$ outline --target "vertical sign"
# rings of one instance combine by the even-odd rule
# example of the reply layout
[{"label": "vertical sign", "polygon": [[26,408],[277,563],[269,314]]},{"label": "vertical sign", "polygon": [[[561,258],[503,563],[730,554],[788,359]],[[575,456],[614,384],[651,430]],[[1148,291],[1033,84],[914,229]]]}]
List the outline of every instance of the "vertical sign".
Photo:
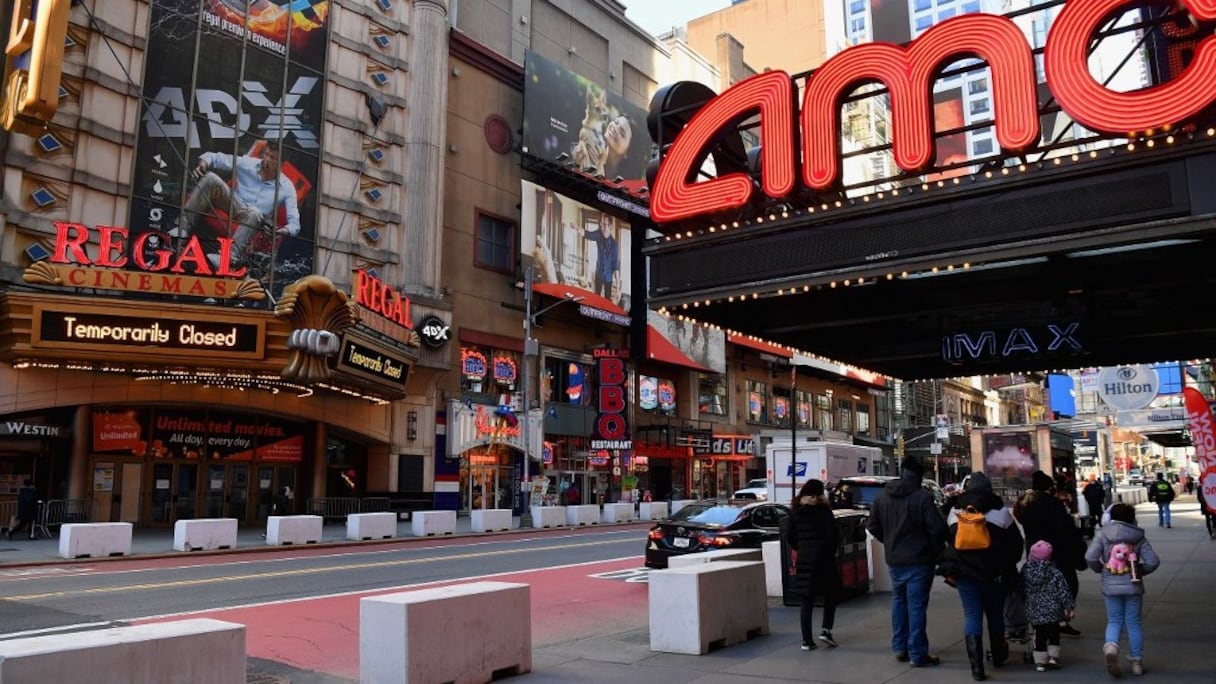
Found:
[{"label": "vertical sign", "polygon": [[179,249],[187,236],[196,235],[209,261],[216,265],[221,259],[217,239],[224,236],[234,239],[232,261],[277,296],[284,285],[312,272],[323,110],[324,78],[329,0],[260,1],[234,0],[152,0],[143,90],[144,105],[140,115],[129,224],[133,238],[149,230]]},{"label": "vertical sign", "polygon": [[628,357],[628,349],[595,349],[598,375],[598,385],[597,402],[598,414],[595,426],[595,436],[591,441],[591,449],[596,450],[627,450],[632,448],[625,411],[626,405],[626,390],[625,385],[627,377],[625,361]]},{"label": "vertical sign", "polygon": [[1196,388],[1186,387],[1183,391],[1188,423],[1198,462],[1200,473],[1199,481],[1200,491],[1209,509],[1216,510],[1216,428],[1211,407],[1205,397]]}]

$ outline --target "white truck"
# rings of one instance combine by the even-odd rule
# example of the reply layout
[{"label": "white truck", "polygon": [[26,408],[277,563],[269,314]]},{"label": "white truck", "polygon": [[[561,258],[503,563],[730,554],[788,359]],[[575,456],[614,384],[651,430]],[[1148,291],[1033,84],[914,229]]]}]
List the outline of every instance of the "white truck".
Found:
[{"label": "white truck", "polygon": [[799,487],[809,479],[819,479],[827,483],[834,483],[845,477],[876,474],[875,469],[877,464],[881,463],[881,450],[877,448],[836,442],[798,442],[796,452],[796,467],[791,468],[790,440],[769,443],[765,449],[766,471],[769,501],[789,502]]}]

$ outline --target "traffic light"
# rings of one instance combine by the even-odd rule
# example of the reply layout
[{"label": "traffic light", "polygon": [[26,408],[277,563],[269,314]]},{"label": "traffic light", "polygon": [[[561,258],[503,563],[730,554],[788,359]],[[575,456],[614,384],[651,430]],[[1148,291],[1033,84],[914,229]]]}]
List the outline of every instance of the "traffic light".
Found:
[{"label": "traffic light", "polygon": [[0,128],[33,136],[41,135],[56,112],[58,104],[69,12],[73,0],[18,0],[14,3],[9,39],[6,48],[3,101],[0,105]]}]

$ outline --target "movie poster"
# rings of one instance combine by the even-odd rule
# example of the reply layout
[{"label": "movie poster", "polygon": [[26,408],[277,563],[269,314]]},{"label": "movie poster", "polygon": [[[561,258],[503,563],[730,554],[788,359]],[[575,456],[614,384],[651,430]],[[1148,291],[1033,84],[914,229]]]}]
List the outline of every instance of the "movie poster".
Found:
[{"label": "movie poster", "polygon": [[646,111],[605,88],[607,84],[598,84],[530,51],[525,53],[524,121],[522,143],[525,154],[567,166],[572,170],[636,194],[645,183],[646,166],[650,158],[651,144],[646,127]]},{"label": "movie poster", "polygon": [[1022,493],[1030,488],[1033,474],[1038,468],[1033,443],[1035,433],[1028,431],[1000,433],[984,433],[983,438],[984,470],[992,483],[993,491],[1009,505],[1015,503]]},{"label": "movie poster", "polygon": [[[143,88],[144,106],[140,116],[129,224],[133,237],[148,231],[163,233],[148,248],[162,248],[161,238],[180,251],[195,237],[213,272],[224,266],[261,282],[272,297],[263,303],[269,305],[286,284],[312,272],[323,115],[324,78],[329,0],[153,0]],[[231,240],[229,250],[221,250],[221,237]]]}]

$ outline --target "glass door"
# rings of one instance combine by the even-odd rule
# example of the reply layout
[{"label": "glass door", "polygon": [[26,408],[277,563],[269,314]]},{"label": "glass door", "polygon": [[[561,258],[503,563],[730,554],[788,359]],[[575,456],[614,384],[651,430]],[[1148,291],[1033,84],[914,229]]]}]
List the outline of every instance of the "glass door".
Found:
[{"label": "glass door", "polygon": [[[271,515],[291,515],[299,510],[296,501],[297,484],[296,479],[296,468],[292,466],[264,466],[257,467],[256,498],[256,506],[254,512],[255,522],[262,523]],[[232,466],[243,470],[233,475],[234,484],[247,477],[248,471],[244,470],[245,466]],[[246,494],[242,497],[242,501],[247,500],[249,483],[244,484]],[[234,485],[233,503],[235,507],[238,487]]]},{"label": "glass door", "polygon": [[186,463],[160,462],[153,464],[151,482],[152,492],[148,499],[151,511],[147,518],[154,526],[171,526],[177,519],[191,519],[197,517],[199,492],[198,485],[199,467],[197,463]]}]

